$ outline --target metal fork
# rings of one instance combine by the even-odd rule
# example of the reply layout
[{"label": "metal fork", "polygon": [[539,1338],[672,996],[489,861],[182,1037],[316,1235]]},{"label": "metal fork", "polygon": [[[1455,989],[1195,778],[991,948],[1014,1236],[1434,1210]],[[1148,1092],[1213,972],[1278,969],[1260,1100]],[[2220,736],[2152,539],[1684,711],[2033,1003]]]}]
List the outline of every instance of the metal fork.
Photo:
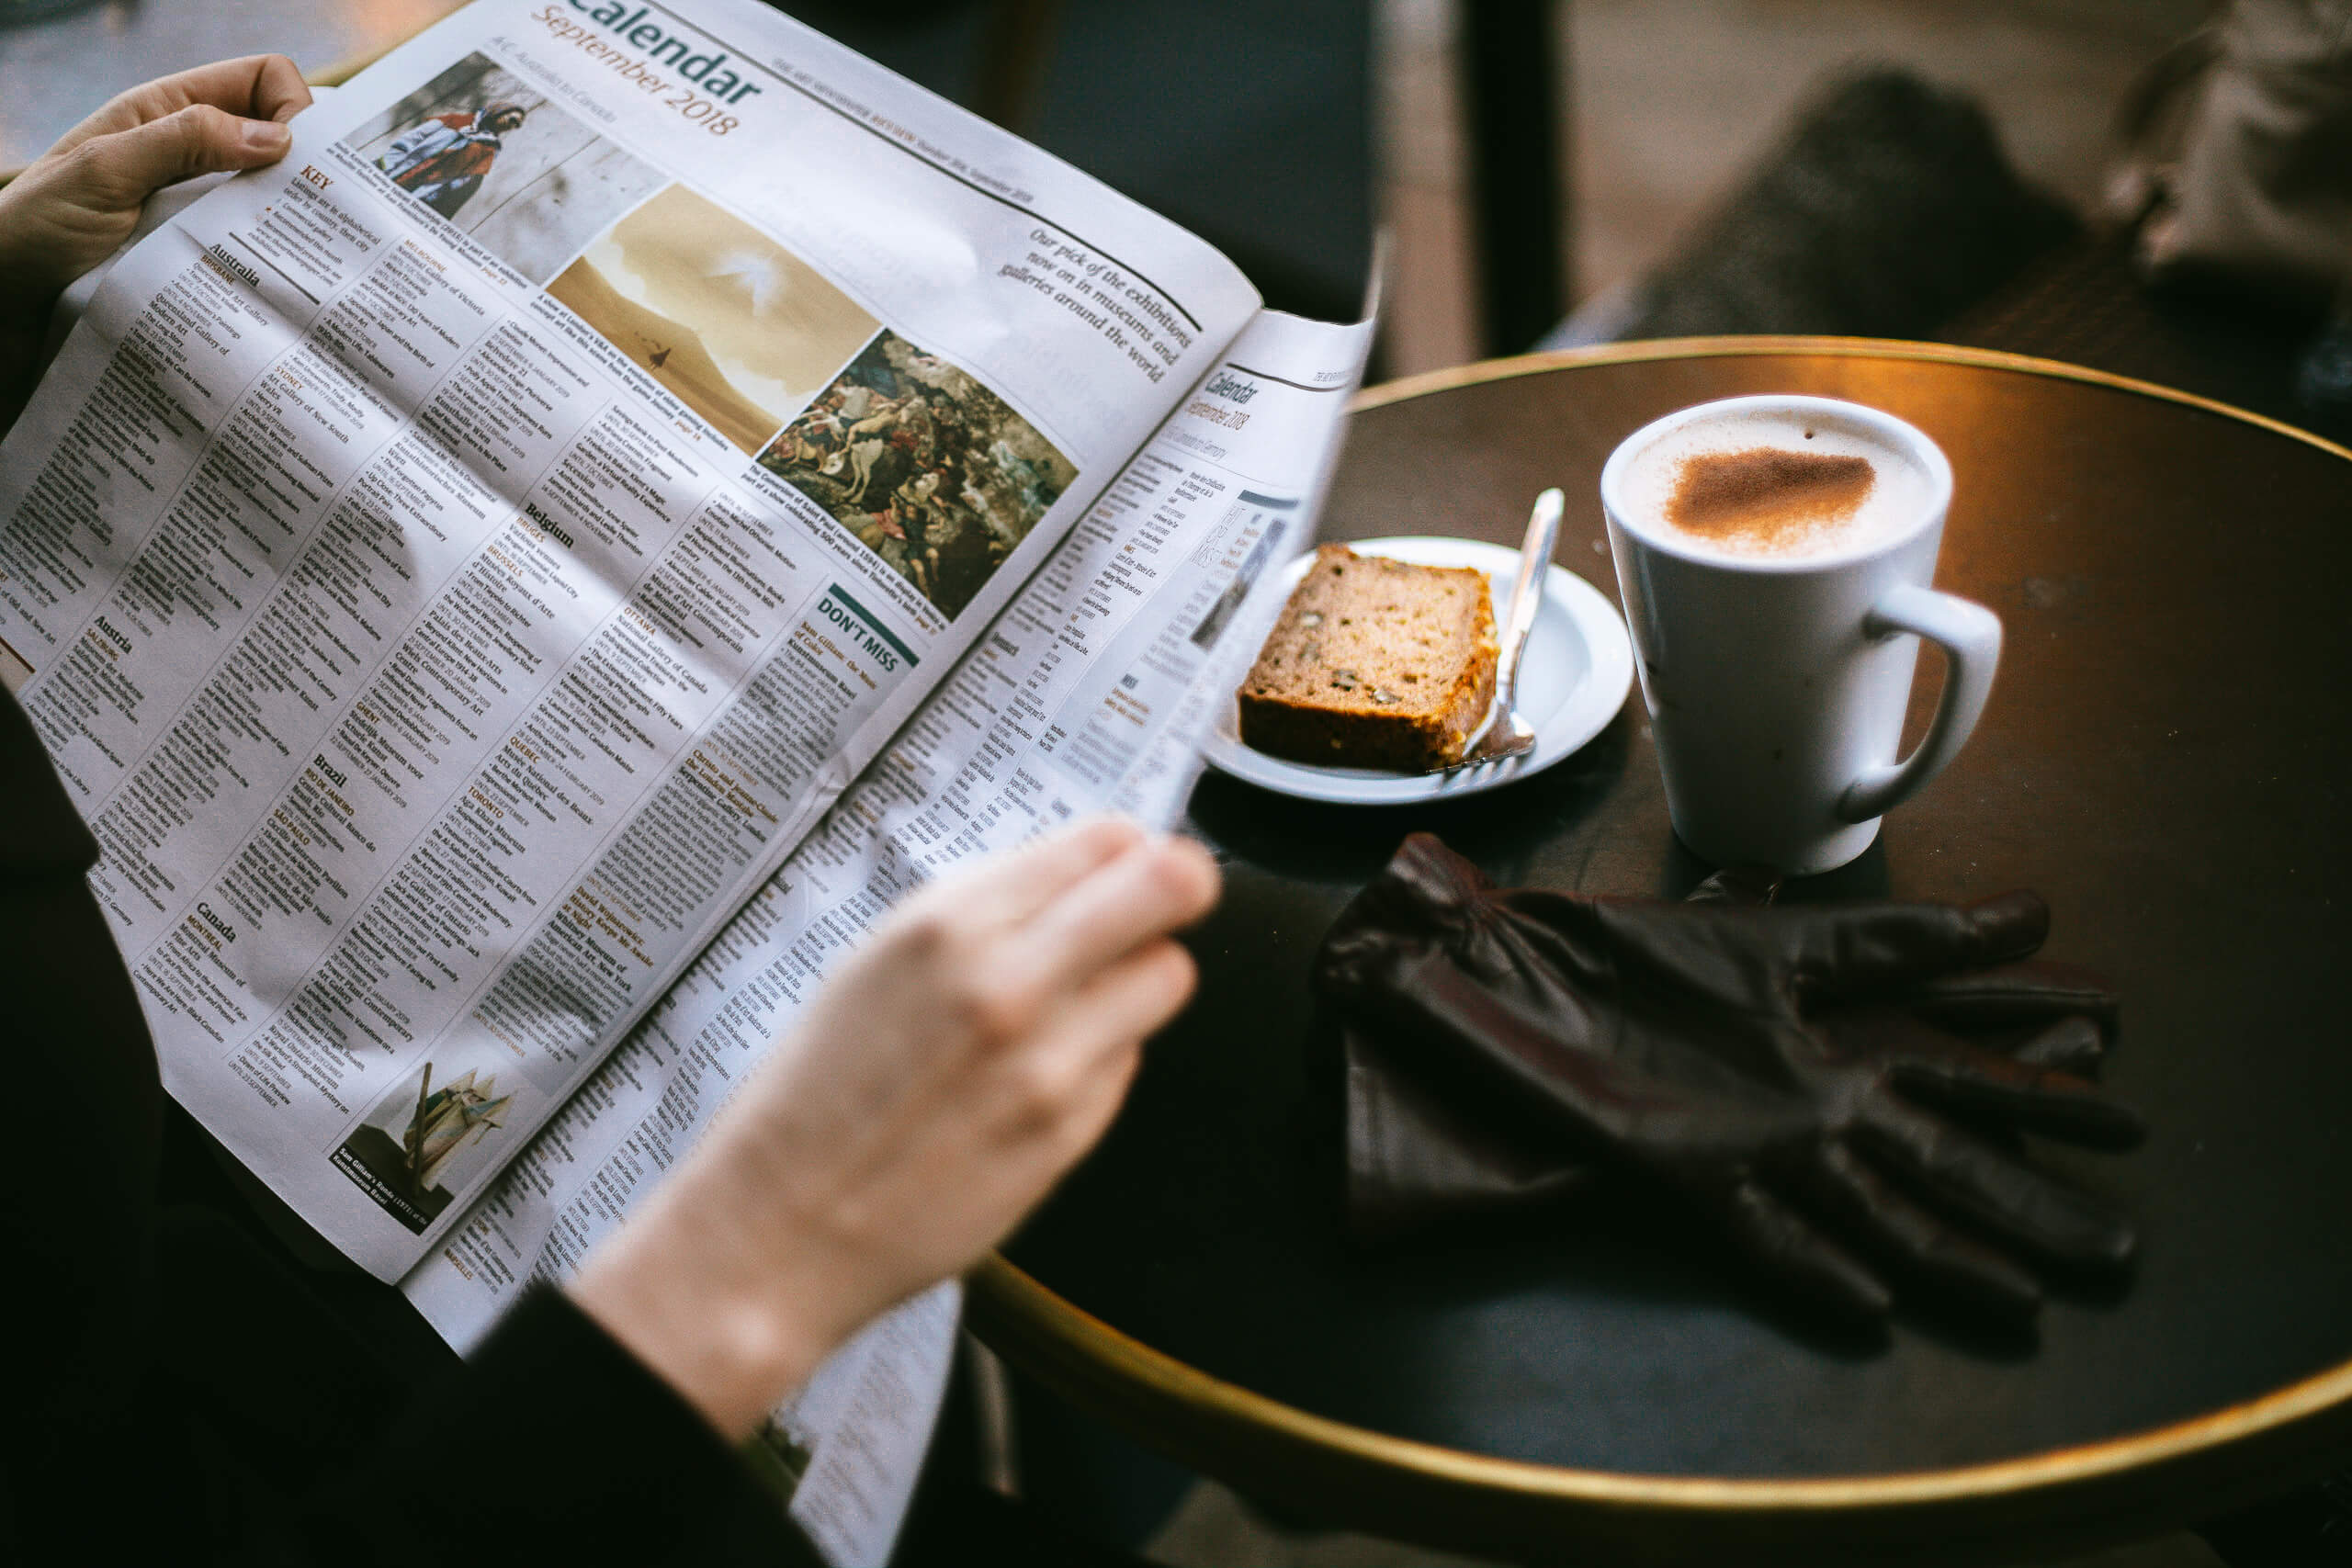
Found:
[{"label": "metal fork", "polygon": [[1544,581],[1553,557],[1565,503],[1563,491],[1554,487],[1541,493],[1534,503],[1521,547],[1498,660],[1495,694],[1487,715],[1466,746],[1461,761],[1428,771],[1439,774],[1450,774],[1527,753],[1534,747],[1535,732],[1515,709],[1514,701],[1521,658],[1543,599]]}]

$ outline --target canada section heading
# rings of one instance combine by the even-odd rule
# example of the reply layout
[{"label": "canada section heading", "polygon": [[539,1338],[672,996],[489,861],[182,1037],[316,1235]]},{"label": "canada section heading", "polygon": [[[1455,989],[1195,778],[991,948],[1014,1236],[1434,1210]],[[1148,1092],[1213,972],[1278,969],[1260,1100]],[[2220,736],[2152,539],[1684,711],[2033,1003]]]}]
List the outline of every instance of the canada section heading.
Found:
[{"label": "canada section heading", "polygon": [[[640,5],[632,11],[626,0],[608,0],[592,5],[589,0],[569,0],[570,7],[648,54],[647,64],[661,63],[675,67],[678,76],[714,97],[731,106],[763,90],[732,66],[731,57],[722,49],[709,54],[692,53],[699,45],[649,20],[650,7]],[[552,21],[560,15],[549,6],[533,19]]]}]

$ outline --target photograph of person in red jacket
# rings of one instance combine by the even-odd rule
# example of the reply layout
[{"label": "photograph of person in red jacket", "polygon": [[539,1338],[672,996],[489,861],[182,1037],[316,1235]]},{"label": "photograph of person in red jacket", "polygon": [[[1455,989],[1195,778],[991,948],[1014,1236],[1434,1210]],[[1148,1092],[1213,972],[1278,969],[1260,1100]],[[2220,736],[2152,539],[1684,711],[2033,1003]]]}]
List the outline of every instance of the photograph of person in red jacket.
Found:
[{"label": "photograph of person in red jacket", "polygon": [[497,99],[472,112],[456,111],[432,116],[398,137],[376,164],[392,179],[446,218],[453,219],[480,188],[503,146],[503,138],[522,127],[528,113],[521,104]]}]

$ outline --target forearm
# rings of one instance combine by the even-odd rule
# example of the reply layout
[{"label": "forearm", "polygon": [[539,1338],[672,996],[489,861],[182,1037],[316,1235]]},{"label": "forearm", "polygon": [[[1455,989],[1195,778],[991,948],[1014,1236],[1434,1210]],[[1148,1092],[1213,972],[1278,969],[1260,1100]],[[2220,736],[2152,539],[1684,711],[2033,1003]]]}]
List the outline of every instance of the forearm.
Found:
[{"label": "forearm", "polygon": [[1141,1041],[1181,1007],[1192,986],[1191,962],[1165,932],[1205,911],[1216,896],[1216,868],[1198,846],[1146,838],[1133,824],[1103,819],[1050,836],[926,887],[834,970],[795,1029],[748,1079],[692,1154],[622,1227],[599,1244],[568,1293],[585,1314],[664,1380],[723,1437],[741,1437],[865,1323],[925,1288],[967,1270],[1019,1220],[1107,1125],[1138,1063]]},{"label": "forearm", "polygon": [[735,1228],[765,1208],[742,1190],[749,1183],[728,1150],[706,1150],[626,1224],[601,1245],[566,1292],[584,1314],[662,1378],[728,1440],[748,1434],[778,1399],[808,1379],[840,1336],[827,1327],[816,1296],[822,1280],[778,1278],[775,1237],[734,1235]]}]

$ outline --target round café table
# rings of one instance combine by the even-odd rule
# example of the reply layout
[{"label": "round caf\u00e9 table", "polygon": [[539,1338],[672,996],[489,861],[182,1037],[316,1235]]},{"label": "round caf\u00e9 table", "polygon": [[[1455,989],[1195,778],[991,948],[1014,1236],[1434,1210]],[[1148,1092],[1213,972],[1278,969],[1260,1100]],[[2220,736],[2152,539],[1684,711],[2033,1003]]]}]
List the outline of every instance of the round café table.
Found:
[{"label": "round caf\u00e9 table", "polygon": [[[1516,1560],[1733,1562],[1989,1561],[2149,1534],[2292,1484],[2352,1451],[2352,453],[2222,405],[2056,364],[1950,348],[1854,340],[1747,338],[1650,344],[1473,366],[1364,392],[1322,525],[1325,538],[1448,533],[1515,545],[1532,496],[1556,483],[1570,498],[1557,558],[1616,598],[1596,491],[1601,463],[1620,438],[1662,412],[1714,397],[1775,391],[1829,394],[1893,411],[1941,444],[1958,476],[1938,582],[1996,610],[2007,637],[1992,703],[1968,748],[1856,863],[1791,894],[1961,899],[2021,886],[2041,890],[2056,914],[2048,954],[2109,971],[2126,999],[2109,1088],[2147,1114],[2149,1143],[2120,1156],[2040,1147],[2033,1156],[2135,1214],[2144,1240],[2133,1277],[2105,1288],[2058,1284],[2031,1337],[2000,1338],[1914,1310],[1877,1341],[1826,1337],[1782,1310],[1668,1206],[1608,1186],[1541,1218],[1469,1224],[1385,1251],[1352,1250],[1339,1226],[1339,1097],[1306,976],[1329,920],[1412,829],[1433,829],[1502,883],[1678,897],[1706,872],[1671,836],[1638,689],[1604,733],[1556,769],[1478,795],[1413,808],[1304,804],[1211,774],[1192,796],[1189,824],[1224,861],[1227,897],[1197,938],[1199,998],[1152,1047],[1127,1107],[1100,1148],[975,1280],[971,1317],[987,1343],[1066,1399],[1295,1517]],[[1913,735],[1934,700],[1932,656],[1914,694]]]}]

